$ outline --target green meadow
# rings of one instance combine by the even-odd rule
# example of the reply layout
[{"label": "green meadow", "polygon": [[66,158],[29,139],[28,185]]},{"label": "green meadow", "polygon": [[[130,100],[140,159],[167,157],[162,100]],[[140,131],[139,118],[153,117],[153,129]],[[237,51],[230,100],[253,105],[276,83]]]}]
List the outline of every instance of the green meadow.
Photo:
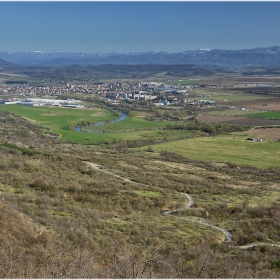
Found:
[{"label": "green meadow", "polygon": [[[137,112],[132,112],[128,118],[122,121],[113,123],[109,123],[96,127],[89,126],[82,128],[87,131],[77,132],[70,128],[84,122],[89,123],[95,123],[101,121],[110,121],[117,117],[117,113],[102,108],[88,109],[59,108],[55,107],[28,107],[16,105],[1,105],[0,110],[15,113],[44,126],[48,127],[54,132],[60,135],[62,140],[83,144],[88,144],[117,143],[120,141],[147,141],[147,143],[151,140],[160,142],[165,141],[165,143],[157,144],[146,144],[154,150],[158,152],[163,151],[175,152],[187,158],[197,160],[211,162],[232,162],[238,164],[255,166],[261,168],[276,167],[280,167],[280,158],[276,151],[278,151],[280,143],[269,141],[260,142],[244,141],[245,136],[231,135],[227,135],[212,137],[198,137],[192,138],[195,132],[182,130],[172,131],[164,129],[169,122],[154,122],[145,120],[144,115]],[[190,139],[184,140],[175,140],[187,137]],[[147,150],[147,146],[140,148]]]},{"label": "green meadow", "polygon": [[15,105],[0,105],[0,110],[14,113],[26,118],[39,124],[50,128],[54,132],[60,135],[62,140],[73,141],[78,143],[82,143],[89,142],[90,140],[94,141],[94,135],[84,132],[77,132],[70,129],[83,122],[94,123],[101,121],[108,121],[113,119],[117,117],[117,113],[112,112],[104,109],[99,108],[93,109],[77,109],[69,108],[47,107],[31,107]]},{"label": "green meadow", "polygon": [[191,134],[193,132],[186,132],[182,131],[170,132],[162,130],[169,123],[165,122],[154,122],[145,120],[144,116],[134,112],[126,120],[113,123],[109,123],[96,127],[92,127],[88,126],[83,128],[84,132],[77,132],[70,128],[82,123],[94,123],[102,121],[110,121],[114,119],[118,116],[117,113],[101,108],[89,109],[57,108],[59,107],[31,107],[15,105],[0,105],[0,110],[15,113],[39,124],[48,127],[54,132],[60,135],[62,140],[75,142],[82,144],[99,144],[105,141],[115,142],[115,143],[121,140],[130,140],[134,141],[139,140],[150,139],[161,140],[173,138],[181,138]]},{"label": "green meadow", "polygon": [[245,117],[253,117],[257,118],[272,119],[279,120],[280,118],[280,112],[266,111],[268,112],[263,112],[248,114],[242,115]]},{"label": "green meadow", "polygon": [[174,85],[193,85],[198,83],[198,81],[196,80],[177,80],[173,81],[168,81],[169,84]]},{"label": "green meadow", "polygon": [[[209,162],[231,162],[237,164],[248,165],[260,168],[280,167],[280,159],[279,154],[280,142],[266,141],[262,142],[248,141],[244,140],[244,136],[222,135],[223,136],[209,137],[202,137],[192,138],[185,140],[180,140],[173,142],[151,145],[152,148],[158,152],[165,151],[176,153],[190,159]],[[144,150],[148,147],[140,147]]]},{"label": "green meadow", "polygon": [[14,113],[49,127],[55,132],[59,130],[66,130],[73,126],[83,122],[88,122],[93,123],[101,121],[106,120],[114,119],[118,115],[116,113],[103,109],[99,108],[93,109],[76,109],[72,108],[52,107],[45,107],[47,106],[39,107],[32,107],[16,105],[0,105],[0,110]]}]

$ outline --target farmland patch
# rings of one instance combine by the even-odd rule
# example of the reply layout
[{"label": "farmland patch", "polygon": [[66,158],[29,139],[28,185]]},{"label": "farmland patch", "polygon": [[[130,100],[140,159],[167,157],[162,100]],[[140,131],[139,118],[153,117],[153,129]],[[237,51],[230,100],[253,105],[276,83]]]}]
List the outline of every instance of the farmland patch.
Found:
[{"label": "farmland patch", "polygon": [[210,123],[223,123],[236,124],[252,126],[267,126],[272,125],[270,126],[276,125],[280,125],[280,120],[271,120],[256,118],[232,117],[234,116],[218,116],[204,115],[200,115],[195,118],[199,121]]},{"label": "farmland patch", "polygon": [[253,129],[246,132],[249,134],[254,134],[256,138],[260,138],[264,140],[278,141],[280,138],[280,127],[278,128],[261,128]]},{"label": "farmland patch", "polygon": [[[220,162],[224,163],[231,162],[238,164],[255,166],[261,168],[267,168],[273,166],[280,167],[280,160],[279,156],[276,152],[279,148],[279,142],[269,142],[261,143],[253,141],[244,141],[243,136],[223,135],[224,136],[192,138],[185,140],[180,140],[175,142],[152,145],[153,149],[160,151],[165,151],[177,153],[184,157],[194,160],[197,160],[209,162]],[[147,147],[142,147],[141,149],[147,149]]]}]

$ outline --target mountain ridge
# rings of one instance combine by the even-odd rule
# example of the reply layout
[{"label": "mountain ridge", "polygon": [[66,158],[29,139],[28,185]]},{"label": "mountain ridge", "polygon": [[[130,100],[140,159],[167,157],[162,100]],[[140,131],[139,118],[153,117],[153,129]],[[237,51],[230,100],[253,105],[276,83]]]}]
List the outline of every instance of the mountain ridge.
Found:
[{"label": "mountain ridge", "polygon": [[193,64],[201,66],[210,65],[214,67],[220,67],[220,66],[233,68],[244,67],[269,66],[278,66],[280,62],[280,46],[273,46],[271,47],[235,50],[217,49],[210,49],[188,50],[180,52],[151,51],[149,52],[128,52],[118,53],[114,52],[108,53],[93,53],[71,52],[52,52],[30,51],[21,51],[12,53],[4,52],[0,52],[0,58],[10,63],[34,66],[69,66],[74,64],[83,65],[81,66],[108,64],[166,64]]}]

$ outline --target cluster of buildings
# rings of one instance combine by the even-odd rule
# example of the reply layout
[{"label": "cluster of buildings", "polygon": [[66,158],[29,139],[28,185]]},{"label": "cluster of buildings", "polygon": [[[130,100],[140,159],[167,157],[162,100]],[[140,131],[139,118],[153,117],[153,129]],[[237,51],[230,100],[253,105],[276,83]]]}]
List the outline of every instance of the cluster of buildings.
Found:
[{"label": "cluster of buildings", "polygon": [[119,103],[123,101],[127,102],[140,101],[148,101],[152,105],[158,106],[163,105],[170,105],[186,107],[192,107],[211,106],[215,105],[215,101],[209,99],[211,95],[196,96],[203,98],[209,98],[207,99],[187,99],[188,95],[192,93],[194,87],[199,87],[196,85],[191,86],[189,85],[166,85],[162,83],[158,84],[158,83],[151,82],[149,83],[125,84],[111,83],[106,85],[106,87],[101,90],[101,86],[97,93],[102,99],[108,102]]},{"label": "cluster of buildings", "polygon": [[48,86],[44,87],[30,86],[22,86],[0,85],[0,95],[13,95],[36,96],[40,96],[66,94],[70,93],[77,94],[81,93],[96,94],[103,96],[110,94],[118,96],[120,94],[127,97],[133,98],[132,94],[137,93],[141,95],[147,94],[152,95],[155,93],[170,93],[174,92],[183,93],[187,93],[187,89],[191,89],[191,86],[167,86],[163,84],[159,84],[154,82],[142,82],[140,83],[100,83],[80,85],[73,85],[68,83],[64,86]]},{"label": "cluster of buildings", "polygon": [[92,93],[94,92],[87,88],[87,85],[77,86],[75,86],[68,84],[65,86],[48,86],[44,87],[38,86],[40,87],[30,86],[14,86],[0,85],[0,95],[21,96],[51,96],[70,93]]},{"label": "cluster of buildings", "polygon": [[[186,98],[194,90],[192,89],[199,86],[197,85],[166,85],[162,83],[152,82],[138,82],[136,83],[122,82],[116,83],[99,83],[80,85],[73,85],[68,83],[64,86],[35,87],[29,86],[22,86],[0,85],[0,95],[19,97],[23,96],[26,97],[43,97],[58,96],[62,94],[96,94],[103,100],[109,102],[118,103],[122,101],[146,101],[153,105],[169,105],[171,104],[177,106],[213,106],[215,101],[202,99],[200,100],[189,100]],[[34,103],[30,103],[30,101],[19,100],[13,101],[15,100],[1,100],[2,104],[11,104],[11,102],[17,102],[17,104],[25,105],[34,104],[32,106],[40,106],[40,104],[55,106],[58,106],[59,102],[51,102],[47,103],[43,101]]]}]

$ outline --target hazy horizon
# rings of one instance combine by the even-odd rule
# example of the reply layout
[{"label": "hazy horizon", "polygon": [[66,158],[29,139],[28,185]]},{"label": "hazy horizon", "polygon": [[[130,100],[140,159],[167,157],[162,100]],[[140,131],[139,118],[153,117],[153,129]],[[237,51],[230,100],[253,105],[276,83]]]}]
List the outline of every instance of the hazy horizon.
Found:
[{"label": "hazy horizon", "polygon": [[[17,53],[22,53],[26,52],[35,53],[40,53],[44,54],[49,53],[70,53],[77,54],[79,53],[87,55],[104,54],[104,55],[111,54],[115,54],[113,53],[120,54],[126,54],[145,53],[168,53],[172,54],[179,53],[187,51],[201,51],[205,50],[206,52],[206,48],[201,48],[199,49],[188,49],[181,51],[173,52],[159,51],[155,51],[131,52],[130,51],[124,52],[113,52],[115,51],[109,52],[95,52],[95,53],[75,51],[42,51],[36,50],[38,51],[28,50],[21,50],[12,52],[2,51],[0,49],[0,53],[10,53],[8,54]],[[237,51],[242,50],[250,50],[258,48],[263,48],[280,47],[280,44],[279,46],[275,45],[276,46],[261,46],[249,48],[239,49],[235,49],[235,50],[220,48],[208,49],[208,51],[217,50]]]}]

